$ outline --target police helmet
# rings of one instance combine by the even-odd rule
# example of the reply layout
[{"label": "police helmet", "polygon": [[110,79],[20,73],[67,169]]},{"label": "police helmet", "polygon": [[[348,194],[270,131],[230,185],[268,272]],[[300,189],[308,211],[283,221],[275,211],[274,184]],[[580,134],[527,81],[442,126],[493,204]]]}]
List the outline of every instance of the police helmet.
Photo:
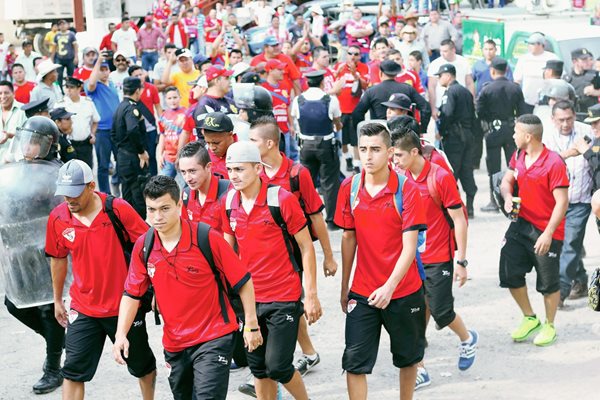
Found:
[{"label": "police helmet", "polygon": [[548,79],[544,81],[544,84],[540,92],[540,105],[547,105],[549,99],[562,100],[569,100],[575,103],[576,99],[576,95],[573,88],[570,84],[565,81],[561,79]]},{"label": "police helmet", "polygon": [[22,127],[17,129],[18,147],[25,159],[31,160],[36,159],[52,160],[57,158],[58,148],[58,144],[60,133],[55,123],[49,118],[42,116],[34,116],[26,120]]},{"label": "police helmet", "polygon": [[273,116],[273,104],[271,96],[265,88],[248,83],[232,84],[235,105],[239,108],[246,111],[248,115],[248,122],[251,123],[259,117],[267,115]]}]

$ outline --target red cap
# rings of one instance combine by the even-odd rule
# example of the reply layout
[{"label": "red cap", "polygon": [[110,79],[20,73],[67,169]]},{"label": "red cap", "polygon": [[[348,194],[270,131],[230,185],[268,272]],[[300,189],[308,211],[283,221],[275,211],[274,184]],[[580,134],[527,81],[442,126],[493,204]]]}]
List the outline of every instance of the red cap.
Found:
[{"label": "red cap", "polygon": [[212,80],[220,76],[224,76],[227,77],[231,76],[233,72],[225,69],[220,66],[212,66],[206,70],[206,76],[207,82]]},{"label": "red cap", "polygon": [[154,20],[152,19],[154,18],[150,15],[145,16],[145,19],[144,19],[146,22]]},{"label": "red cap", "polygon": [[274,69],[285,70],[287,64],[277,59],[271,59],[266,63],[265,67],[265,71],[269,72],[273,70]]}]

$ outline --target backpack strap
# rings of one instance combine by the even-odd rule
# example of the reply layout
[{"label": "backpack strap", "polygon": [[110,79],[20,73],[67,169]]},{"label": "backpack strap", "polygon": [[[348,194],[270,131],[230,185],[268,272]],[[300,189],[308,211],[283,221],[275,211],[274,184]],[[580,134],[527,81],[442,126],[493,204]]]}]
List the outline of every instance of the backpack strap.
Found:
[{"label": "backpack strap", "polygon": [[298,105],[300,106],[304,105],[304,104],[306,101],[305,97],[302,94],[298,96]]},{"label": "backpack strap", "polygon": [[[144,240],[143,251],[143,255],[144,265],[147,272],[148,268],[148,263],[149,259],[154,243],[154,235],[155,229],[151,226],[146,233]],[[155,304],[153,312],[155,321],[155,325],[161,325],[160,315],[157,304]]]},{"label": "backpack strap", "polygon": [[235,196],[236,191],[233,189],[228,192],[227,193],[226,202],[225,207],[226,205],[226,213],[228,218],[230,217],[231,213],[232,205],[234,196]]},{"label": "backpack strap", "polygon": [[430,170],[426,177],[427,187],[428,191],[432,199],[436,206],[443,209],[443,204],[439,192],[437,188],[437,181],[436,183],[437,176],[437,172],[439,167],[436,164],[430,163]]},{"label": "backpack strap", "polygon": [[218,184],[217,195],[217,199],[220,199],[228,190],[230,186],[230,181],[225,179],[219,179]]},{"label": "backpack strap", "polygon": [[394,202],[396,210],[397,212],[401,219],[402,217],[403,205],[403,187],[407,179],[405,175],[395,172],[398,179],[398,187],[396,192],[394,196]]},{"label": "backpack strap", "polygon": [[210,244],[209,234],[211,227],[207,224],[201,222],[197,224],[197,245],[210,267],[214,275],[218,288],[220,309],[221,307],[221,313],[225,323],[229,323],[230,322],[226,304],[226,299],[225,297],[227,292],[222,281],[220,272],[218,270],[215,264]]},{"label": "backpack strap", "polygon": [[303,166],[299,163],[295,163],[290,166],[290,167],[288,171],[289,173],[290,192],[295,193],[300,191],[300,172]]},{"label": "backpack strap", "polygon": [[191,194],[191,189],[189,186],[185,186],[183,189],[182,194],[182,201],[185,207],[189,206],[188,205]]},{"label": "backpack strap", "polygon": [[115,197],[111,195],[107,195],[105,202],[105,210],[111,222],[116,233],[122,248],[125,253],[130,246],[129,241],[125,239],[125,228],[121,221],[116,215],[114,211],[113,202]]},{"label": "backpack strap", "polygon": [[293,238],[289,233],[287,229],[287,225],[281,213],[280,205],[278,196],[280,188],[279,186],[269,186],[267,189],[267,204],[272,217],[275,222],[281,229],[284,237],[284,241],[289,255],[290,260],[296,272],[301,272],[301,268],[295,260],[292,242]]},{"label": "backpack strap", "polygon": [[361,174],[355,174],[357,175],[353,175],[351,183],[350,200],[350,204],[352,212],[353,211],[356,205],[356,200],[358,197],[358,193],[360,189],[362,181],[361,180],[362,177]]}]

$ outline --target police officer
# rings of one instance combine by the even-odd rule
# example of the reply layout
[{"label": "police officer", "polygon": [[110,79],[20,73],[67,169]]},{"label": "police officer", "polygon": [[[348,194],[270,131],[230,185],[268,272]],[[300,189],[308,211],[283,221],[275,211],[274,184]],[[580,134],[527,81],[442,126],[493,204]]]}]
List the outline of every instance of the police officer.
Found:
[{"label": "police officer", "polygon": [[273,116],[273,104],[271,96],[267,90],[260,86],[255,86],[254,83],[243,83],[233,85],[233,91],[235,106],[240,109],[240,118],[245,121],[251,124],[257,119],[262,116]]},{"label": "police officer", "polygon": [[324,199],[326,211],[326,220],[328,228],[332,230],[338,229],[333,222],[339,186],[340,163],[335,132],[342,129],[340,107],[337,98],[329,95],[323,90],[325,70],[318,70],[305,73],[309,89],[298,96],[292,101],[291,115],[297,125],[296,131],[301,142],[300,162],[309,169],[314,183],[319,175],[321,189]]},{"label": "police officer", "polygon": [[78,154],[69,137],[72,132],[72,122],[71,117],[74,113],[67,112],[64,107],[54,108],[50,113],[50,117],[56,124],[60,132],[59,141],[59,153],[61,161],[65,162],[65,163],[73,159],[78,159]]},{"label": "police officer", "polygon": [[451,64],[443,64],[437,72],[440,85],[446,90],[443,96],[439,121],[439,131],[442,138],[442,145],[453,169],[455,178],[460,181],[467,198],[467,210],[469,218],[473,218],[474,214],[473,203],[477,187],[474,180],[473,169],[473,148],[474,140],[472,131],[475,114],[473,96],[469,90],[459,84],[456,80],[456,68]]},{"label": "police officer", "polygon": [[49,98],[43,98],[45,99],[27,103],[20,108],[25,112],[27,119],[37,115],[49,117],[48,108]]},{"label": "police officer", "polygon": [[595,192],[600,189],[600,103],[588,108],[587,118],[583,121],[591,125],[593,136],[589,141],[585,138],[579,139],[575,142],[575,146],[578,152],[583,155],[590,165],[592,172],[592,192]]},{"label": "police officer", "polygon": [[[38,236],[38,229],[44,232],[48,214],[57,203],[53,195],[56,172],[62,163],[58,159],[58,140],[60,134],[54,122],[44,116],[33,116],[27,120],[18,131],[15,143],[23,157],[21,162],[5,164],[0,170],[0,176],[11,178],[0,182],[0,235],[4,246],[11,249],[11,255],[8,261],[9,277],[6,281],[6,291],[5,302],[8,312],[28,327],[43,337],[46,343],[46,357],[43,367],[43,377],[32,386],[35,394],[49,393],[62,385],[63,379],[60,370],[60,363],[65,333],[65,329],[56,321],[49,262],[45,256],[43,243],[35,243],[34,237]],[[27,108],[29,113],[33,109],[39,112],[40,104]],[[18,187],[13,190],[10,186],[10,181],[17,182]],[[25,222],[24,229],[14,229]],[[43,103],[47,110],[47,98]],[[27,186],[21,183],[27,178]],[[30,304],[42,304],[34,307]]]},{"label": "police officer", "polygon": [[113,118],[111,138],[117,149],[117,170],[122,186],[122,196],[145,220],[146,210],[145,203],[142,192],[148,175],[149,157],[146,147],[146,131],[143,117],[138,108],[138,104],[143,88],[143,84],[139,78],[131,77],[126,77],[123,82],[123,88],[124,98],[118,107]]},{"label": "police officer", "polygon": [[585,48],[579,48],[571,52],[572,64],[572,69],[569,76],[564,79],[572,85],[579,100],[576,109],[577,112],[587,113],[588,108],[598,103],[598,97],[600,94],[600,88],[595,87],[594,83],[597,79],[598,72],[593,69],[593,55]]},{"label": "police officer", "polygon": [[484,85],[477,100],[476,109],[484,128],[486,147],[486,160],[490,189],[490,203],[480,210],[486,212],[498,212],[499,208],[494,199],[492,176],[501,170],[501,153],[503,148],[506,162],[510,160],[516,148],[513,138],[515,118],[525,113],[525,105],[522,91],[518,85],[506,78],[506,73],[508,66],[507,61],[499,57],[495,57],[492,61],[490,67],[490,74],[493,80]]},{"label": "police officer", "polygon": [[365,112],[370,111],[371,119],[386,119],[387,108],[383,103],[387,102],[393,94],[400,93],[407,95],[413,104],[415,104],[420,113],[420,119],[421,132],[425,132],[431,116],[431,109],[428,102],[411,86],[405,83],[400,83],[395,80],[396,76],[401,72],[402,68],[399,64],[391,60],[383,60],[380,65],[380,69],[381,83],[371,87],[365,91],[359,103],[356,107],[352,114],[354,126],[358,126],[358,123],[364,120]]}]

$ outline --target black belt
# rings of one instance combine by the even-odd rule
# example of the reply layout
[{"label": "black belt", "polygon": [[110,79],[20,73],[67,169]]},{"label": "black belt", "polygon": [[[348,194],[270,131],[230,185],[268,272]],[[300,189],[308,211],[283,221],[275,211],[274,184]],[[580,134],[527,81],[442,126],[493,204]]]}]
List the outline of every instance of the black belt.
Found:
[{"label": "black belt", "polygon": [[72,144],[77,145],[85,144],[89,144],[90,142],[91,137],[89,137],[81,141],[74,140],[70,140]]}]

